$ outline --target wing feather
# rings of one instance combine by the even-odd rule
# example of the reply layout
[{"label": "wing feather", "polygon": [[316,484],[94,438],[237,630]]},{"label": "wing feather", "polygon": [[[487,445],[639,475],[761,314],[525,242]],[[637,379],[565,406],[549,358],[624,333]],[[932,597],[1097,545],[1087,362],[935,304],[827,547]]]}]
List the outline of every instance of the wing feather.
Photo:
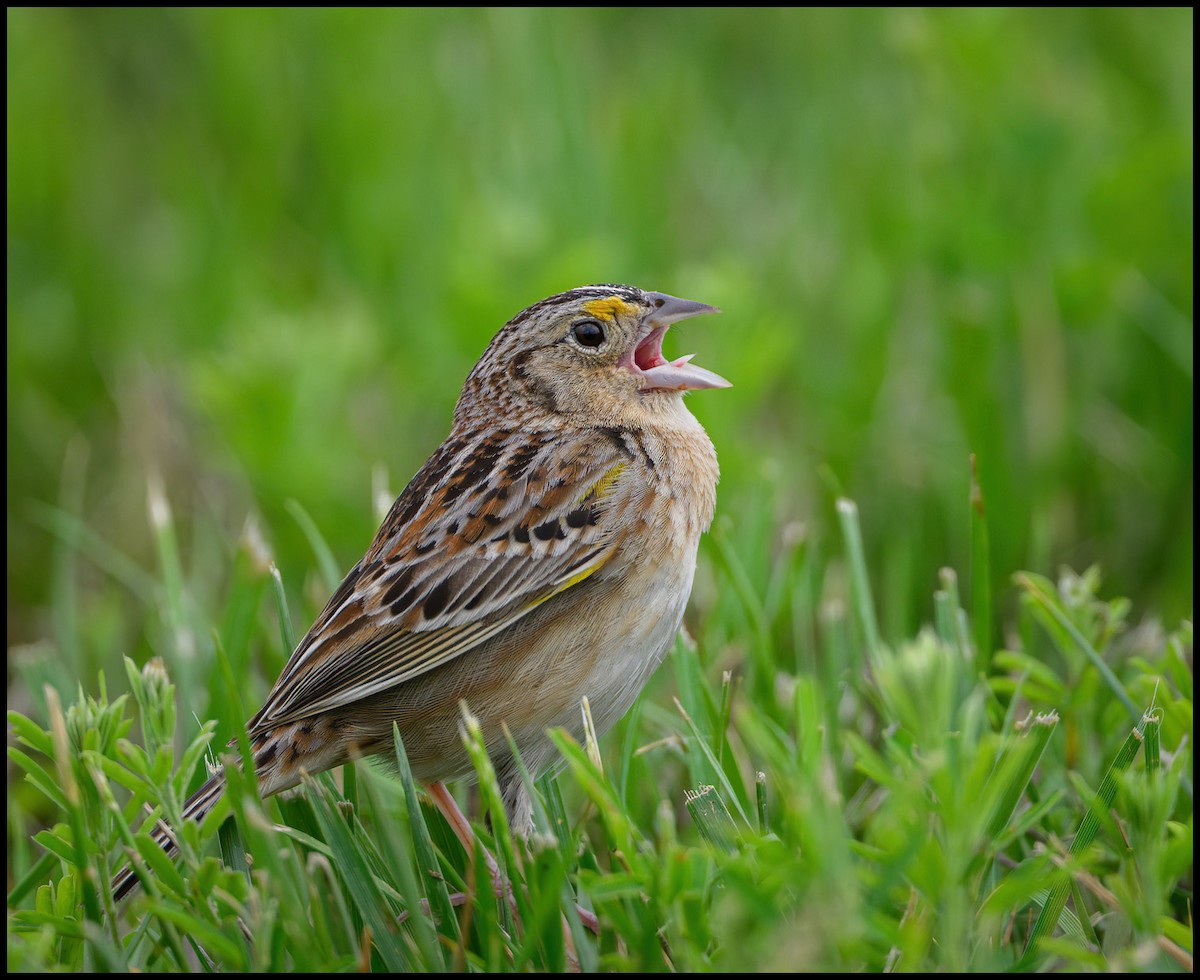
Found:
[{"label": "wing feather", "polygon": [[343,706],[409,681],[466,653],[516,623],[542,603],[602,569],[620,545],[622,525],[614,516],[628,457],[618,441],[602,439],[563,440],[526,432],[453,436],[434,454],[397,500],[364,559],[352,569],[308,634],[302,639],[263,706],[248,726],[251,734]]}]

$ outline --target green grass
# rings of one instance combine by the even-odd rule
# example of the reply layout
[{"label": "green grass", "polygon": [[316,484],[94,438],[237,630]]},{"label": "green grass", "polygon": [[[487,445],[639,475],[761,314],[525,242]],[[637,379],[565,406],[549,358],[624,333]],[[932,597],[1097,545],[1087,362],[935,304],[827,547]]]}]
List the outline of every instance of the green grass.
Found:
[{"label": "green grass", "polygon": [[[47,728],[11,711],[12,761],[28,775],[10,797],[9,969],[184,969],[330,971],[368,966],[389,970],[660,969],[993,970],[1028,968],[1184,969],[1191,957],[1190,884],[1192,860],[1190,631],[1122,636],[1127,604],[1098,597],[1098,575],[1066,576],[1058,584],[1021,574],[1023,646],[992,653],[993,670],[978,672],[968,616],[951,590],[940,624],[892,647],[878,640],[855,509],[842,501],[847,547],[824,563],[794,548],[776,573],[813,582],[824,599],[816,653],[830,681],[780,668],[761,679],[750,663],[735,681],[719,670],[729,651],[702,639],[678,646],[656,689],[674,687],[675,704],[651,691],[599,751],[559,736],[565,772],[538,780],[534,836],[528,846],[509,834],[484,745],[473,742],[480,785],[473,806],[479,843],[497,857],[511,884],[511,898],[495,896],[480,850],[473,861],[418,792],[396,741],[397,780],[362,762],[336,782],[323,776],[298,798],[261,803],[251,782],[233,771],[228,802],[200,827],[185,825],[180,872],[153,845],[146,806],[177,824],[188,784],[196,784],[214,726],[207,723],[176,756],[176,691],[160,661],[126,671],[133,698],[82,697],[65,709],[47,688]],[[285,610],[268,595],[271,572],[259,565],[214,608],[196,611],[214,625],[213,656],[191,665],[194,679],[237,700],[230,610],[247,606],[272,618]],[[796,631],[794,608],[748,591],[736,610],[771,638]],[[117,910],[104,886],[133,849],[147,876],[144,890]],[[180,579],[162,576],[158,616],[190,603]],[[33,814],[49,812],[49,825],[28,844]],[[172,561],[170,524],[159,523],[165,566]],[[586,930],[579,909],[595,914],[600,934]],[[731,563],[721,582],[737,594]]]},{"label": "green grass", "polygon": [[[1193,13],[1189,10],[280,10],[8,10],[8,445],[9,969],[562,968],[572,945],[583,969],[1183,969],[1191,954],[1193,494],[1192,273]],[[597,753],[565,743],[563,773],[544,782],[532,854],[482,817],[489,790],[462,791],[485,843],[512,875],[515,908],[490,896],[477,868],[413,788],[361,764],[294,800],[259,802],[247,780],[231,790],[232,823],[188,830],[181,874],[165,867],[119,917],[106,908],[104,883],[132,847],[149,863],[141,804],[173,813],[202,777],[202,752],[235,736],[405,480],[445,435],[457,387],[495,329],[525,305],[559,289],[622,280],[723,307],[670,342],[736,385],[690,399],[722,459],[717,521],[703,545],[684,641]],[[600,917],[599,938],[580,925],[577,903]],[[475,896],[449,914],[449,894]]]}]

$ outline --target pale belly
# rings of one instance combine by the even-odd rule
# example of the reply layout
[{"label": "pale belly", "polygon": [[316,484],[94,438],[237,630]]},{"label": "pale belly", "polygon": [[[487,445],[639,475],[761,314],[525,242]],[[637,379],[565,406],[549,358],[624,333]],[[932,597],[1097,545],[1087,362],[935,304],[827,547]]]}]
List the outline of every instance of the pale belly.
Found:
[{"label": "pale belly", "polygon": [[581,702],[586,695],[597,733],[602,734],[624,716],[674,643],[680,627],[691,588],[695,565],[694,555],[667,576],[630,576],[623,582],[610,608],[618,613],[611,619],[592,621],[580,644],[572,644],[569,656],[577,662],[576,670],[563,663],[564,674],[576,676],[569,692],[565,683],[529,727],[531,737],[548,727],[564,727],[579,741],[583,738]]}]

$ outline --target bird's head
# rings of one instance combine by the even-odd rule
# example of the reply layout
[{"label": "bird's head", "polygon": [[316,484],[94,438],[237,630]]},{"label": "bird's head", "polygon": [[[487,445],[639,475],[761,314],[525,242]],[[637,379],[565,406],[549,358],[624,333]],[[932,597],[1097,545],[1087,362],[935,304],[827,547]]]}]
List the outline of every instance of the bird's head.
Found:
[{"label": "bird's head", "polygon": [[716,307],[628,286],[600,285],[577,288],[542,300],[515,316],[495,337],[467,379],[455,413],[457,421],[467,412],[561,416],[585,423],[636,424],[678,411],[683,392],[694,389],[730,387],[729,382],[712,372],[691,363],[692,354],[667,361],[662,352],[662,341],[671,324],[700,314],[720,312]]}]

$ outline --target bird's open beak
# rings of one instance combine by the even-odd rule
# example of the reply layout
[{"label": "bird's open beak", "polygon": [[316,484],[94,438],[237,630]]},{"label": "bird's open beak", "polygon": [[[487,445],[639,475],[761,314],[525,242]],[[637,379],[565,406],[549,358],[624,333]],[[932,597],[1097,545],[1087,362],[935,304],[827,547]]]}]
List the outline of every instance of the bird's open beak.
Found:
[{"label": "bird's open beak", "polygon": [[689,354],[669,362],[662,355],[662,340],[669,327],[678,321],[703,314],[721,312],[716,307],[659,293],[647,293],[647,299],[656,308],[644,318],[645,335],[623,362],[626,367],[643,379],[642,390],[683,390],[731,387],[731,383],[713,372],[690,363],[693,355]]}]

